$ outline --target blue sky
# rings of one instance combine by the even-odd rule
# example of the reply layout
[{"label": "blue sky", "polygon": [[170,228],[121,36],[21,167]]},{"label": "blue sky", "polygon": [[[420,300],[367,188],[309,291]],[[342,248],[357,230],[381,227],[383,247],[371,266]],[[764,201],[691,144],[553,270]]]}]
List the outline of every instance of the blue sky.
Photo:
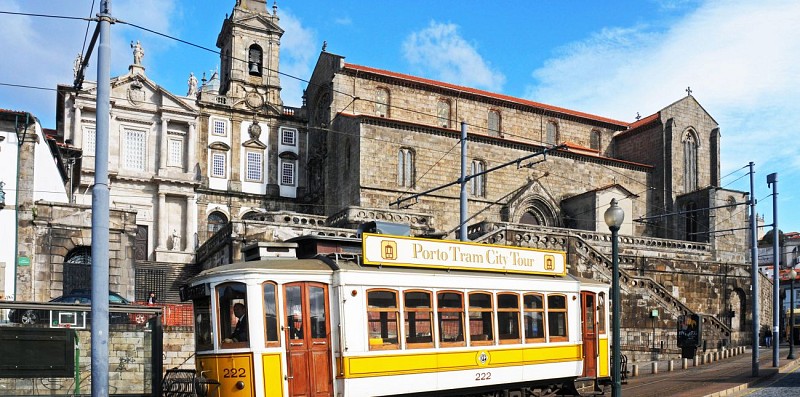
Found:
[{"label": "blue sky", "polygon": [[[660,0],[598,1],[514,0],[490,2],[459,0],[420,1],[282,0],[277,3],[283,29],[280,72],[300,79],[282,77],[284,103],[296,107],[324,40],[328,51],[345,56],[348,62],[474,87],[631,122],[638,113],[646,117],[684,96],[687,87],[722,127],[722,187],[749,192],[749,181],[744,168],[751,161],[755,163],[755,195],[759,202],[757,210],[769,225],[773,222],[771,190],[766,185],[766,174],[779,173],[779,226],[782,231],[800,231],[800,211],[795,209],[800,197],[800,148],[796,137],[800,129],[800,2],[793,0]],[[0,14],[0,108],[31,111],[47,128],[55,128],[55,92],[12,87],[3,83],[49,88],[72,82],[72,62],[83,46],[87,22]],[[188,73],[209,74],[219,63],[218,55],[117,22],[112,28],[112,77],[126,72],[132,58],[129,42],[140,40],[146,52],[143,62],[149,77],[173,93],[186,94]],[[223,20],[236,0],[112,0],[113,17],[213,49]],[[92,0],[0,0],[0,11],[84,17],[96,14],[99,0],[91,14]],[[94,81],[96,72],[92,67],[87,77]]]}]

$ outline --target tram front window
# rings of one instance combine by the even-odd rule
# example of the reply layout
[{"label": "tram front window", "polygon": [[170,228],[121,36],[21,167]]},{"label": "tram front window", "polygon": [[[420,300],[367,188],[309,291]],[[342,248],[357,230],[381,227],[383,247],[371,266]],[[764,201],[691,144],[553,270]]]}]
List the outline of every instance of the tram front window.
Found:
[{"label": "tram front window", "polygon": [[249,341],[248,314],[247,315],[248,308],[246,298],[246,285],[242,283],[226,283],[218,286],[217,289],[219,320],[218,323],[221,340],[223,348],[244,347],[248,345]]}]

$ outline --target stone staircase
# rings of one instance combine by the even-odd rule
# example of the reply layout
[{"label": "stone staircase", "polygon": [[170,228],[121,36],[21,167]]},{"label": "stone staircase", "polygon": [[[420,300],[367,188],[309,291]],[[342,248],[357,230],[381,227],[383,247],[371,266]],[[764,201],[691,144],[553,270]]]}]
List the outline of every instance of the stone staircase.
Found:
[{"label": "stone staircase", "polygon": [[[471,226],[468,230],[469,238],[475,242],[567,251],[569,271],[572,275],[612,283],[612,265],[610,250],[610,234],[547,227],[485,222]],[[625,307],[635,307],[644,302],[649,308],[660,308],[660,318],[658,325],[662,338],[665,334],[674,341],[676,337],[677,319],[679,315],[701,314],[703,319],[703,330],[707,348],[713,350],[730,344],[731,329],[715,316],[695,312],[671,293],[668,289],[652,278],[633,274],[624,267],[632,268],[639,257],[625,255],[625,249],[621,249],[620,262],[620,287]],[[642,252],[663,256],[662,250],[677,251],[676,257],[684,256],[702,260],[712,260],[709,244],[624,236],[620,241],[621,246],[641,248],[635,250],[640,256]],[[647,346],[636,342],[646,335],[651,335],[651,323],[643,324],[635,319],[626,318],[623,310],[621,336],[624,350],[635,350],[637,346]]]}]

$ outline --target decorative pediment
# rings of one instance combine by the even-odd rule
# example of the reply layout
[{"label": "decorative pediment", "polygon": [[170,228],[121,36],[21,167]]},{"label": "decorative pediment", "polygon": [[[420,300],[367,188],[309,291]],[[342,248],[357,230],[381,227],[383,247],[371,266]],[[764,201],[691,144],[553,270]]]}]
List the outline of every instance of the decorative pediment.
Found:
[{"label": "decorative pediment", "polygon": [[267,145],[266,145],[257,139],[252,139],[243,143],[242,146],[250,148],[265,149],[267,148]]},{"label": "decorative pediment", "polygon": [[212,142],[208,147],[213,150],[229,151],[231,149],[230,146],[223,142]]}]

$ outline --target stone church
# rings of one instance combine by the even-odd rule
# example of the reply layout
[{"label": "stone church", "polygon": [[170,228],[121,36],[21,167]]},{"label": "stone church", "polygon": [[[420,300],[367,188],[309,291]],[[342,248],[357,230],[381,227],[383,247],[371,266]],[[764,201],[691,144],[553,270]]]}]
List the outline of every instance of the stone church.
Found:
[{"label": "stone church", "polygon": [[[119,257],[135,269],[133,284],[112,286],[112,290],[134,291],[137,300],[153,289],[167,300],[177,300],[177,286],[185,277],[204,268],[241,259],[240,247],[254,241],[279,243],[303,235],[354,237],[357,225],[373,220],[410,224],[413,235],[455,239],[463,227],[471,241],[562,250],[568,253],[571,275],[610,281],[610,236],[602,216],[613,197],[626,212],[620,240],[624,313],[622,319],[624,348],[634,350],[654,340],[673,340],[679,314],[702,314],[716,347],[747,340],[750,280],[747,252],[747,193],[720,188],[720,125],[690,93],[651,115],[627,122],[523,99],[347,62],[344,56],[322,50],[308,83],[302,108],[283,106],[278,68],[282,34],[277,6],[268,7],[263,0],[237,0],[222,25],[216,44],[220,51],[219,69],[208,78],[189,77],[187,95],[169,93],[145,74],[141,42],[134,45],[134,58],[127,74],[112,79],[110,176],[111,205],[125,219]],[[60,85],[56,133],[82,155],[69,197],[76,204],[91,204],[96,86],[89,82],[80,90]],[[468,218],[462,226],[459,213],[462,123],[467,132]],[[77,243],[43,259],[55,265],[84,247]],[[54,297],[74,286],[55,284]],[[772,318],[765,308],[760,317],[766,325]]]}]

